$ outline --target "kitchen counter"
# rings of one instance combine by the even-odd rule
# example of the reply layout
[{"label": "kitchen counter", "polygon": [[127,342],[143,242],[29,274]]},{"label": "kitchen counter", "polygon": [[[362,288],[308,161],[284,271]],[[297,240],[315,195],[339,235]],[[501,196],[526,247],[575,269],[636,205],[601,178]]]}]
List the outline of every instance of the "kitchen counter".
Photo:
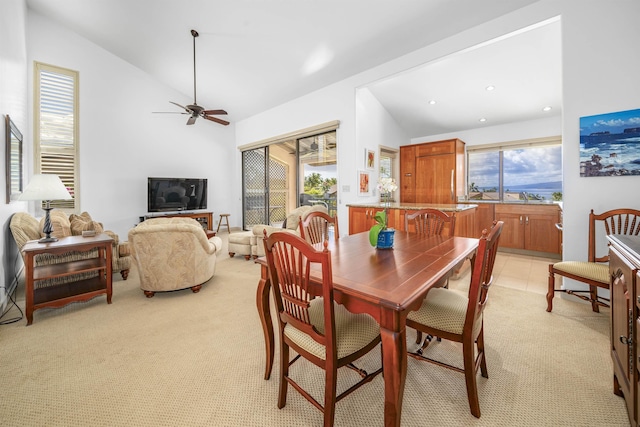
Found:
[{"label": "kitchen counter", "polygon": [[[448,212],[460,212],[475,208],[478,206],[470,203],[460,204],[439,204],[417,203],[390,202],[387,207],[391,209],[417,210],[430,208]],[[369,203],[357,203],[347,204],[348,207],[361,208],[385,209],[385,203],[377,202],[371,202]]]},{"label": "kitchen counter", "polygon": [[353,234],[369,230],[375,222],[375,214],[387,207],[388,209],[388,226],[400,231],[404,231],[405,227],[405,216],[412,211],[429,208],[436,209],[446,212],[456,217],[455,228],[454,234],[457,236],[468,237],[477,237],[475,231],[475,211],[478,205],[472,204],[440,204],[397,202],[393,202],[388,204],[377,202],[370,202],[368,203],[359,203],[347,204],[349,211],[349,234]]}]

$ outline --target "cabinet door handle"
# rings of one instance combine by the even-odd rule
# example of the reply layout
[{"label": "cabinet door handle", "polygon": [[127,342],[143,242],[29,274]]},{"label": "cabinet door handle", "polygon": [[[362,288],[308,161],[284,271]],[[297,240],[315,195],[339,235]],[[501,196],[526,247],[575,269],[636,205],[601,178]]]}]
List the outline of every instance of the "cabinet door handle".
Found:
[{"label": "cabinet door handle", "polygon": [[403,176],[410,177],[413,175],[411,173],[405,173],[405,175]]},{"label": "cabinet door handle", "polygon": [[528,225],[529,221],[529,219],[527,215],[525,218],[525,224]]},{"label": "cabinet door handle", "polygon": [[454,201],[454,169],[452,169],[451,172],[451,200]]},{"label": "cabinet door handle", "polygon": [[523,219],[522,214],[519,218],[520,225],[521,224],[523,223]]}]

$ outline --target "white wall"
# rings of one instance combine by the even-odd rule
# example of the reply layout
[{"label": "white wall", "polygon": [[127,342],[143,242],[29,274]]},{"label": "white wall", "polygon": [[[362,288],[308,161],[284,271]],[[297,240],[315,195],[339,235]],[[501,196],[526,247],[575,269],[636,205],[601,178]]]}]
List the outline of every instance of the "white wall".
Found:
[{"label": "white wall", "polygon": [[[25,0],[4,0],[2,4],[2,13],[0,13],[0,112],[1,116],[0,131],[1,139],[4,147],[5,123],[5,115],[9,115],[11,119],[22,133],[26,142],[30,139],[30,129],[27,110],[27,54],[25,41],[26,35],[26,16],[27,12]],[[0,237],[4,243],[0,248],[0,279],[0,315],[6,304],[6,290],[11,290],[16,283],[16,276],[22,265],[19,254],[9,228],[10,219],[12,214],[23,209],[23,203],[14,202],[6,205],[4,192],[0,197],[2,201],[0,205],[0,222],[3,226],[0,230]],[[6,177],[5,156],[5,150],[1,149],[2,158],[0,162],[2,166],[1,176]]]},{"label": "white wall", "polygon": [[[579,116],[640,108],[640,88],[635,70],[640,69],[640,55],[636,54],[640,31],[637,20],[640,15],[640,2],[633,0],[618,0],[613,3],[603,0],[580,1],[572,0],[542,0],[537,3],[453,36],[414,52],[238,123],[236,144],[241,145],[333,119],[341,121],[338,137],[339,157],[339,213],[341,223],[347,221],[345,204],[358,201],[354,171],[362,165],[364,148],[371,146],[361,129],[377,126],[375,118],[358,111],[353,100],[356,89],[412,67],[436,61],[440,58],[519,29],[560,15],[562,28],[563,74],[563,114],[560,127],[556,118],[542,123],[521,123],[523,138],[511,126],[502,141],[534,137],[536,124],[544,128],[540,136],[563,134],[564,196],[564,256],[568,259],[586,259],[588,211],[592,208],[599,211],[622,206],[640,209],[640,199],[637,194],[640,177],[598,178],[579,178]],[[501,136],[502,129],[496,128],[472,135],[460,133],[470,145]],[[340,190],[345,183],[351,187],[349,194]]]},{"label": "white wall", "polygon": [[[640,85],[637,72],[640,68],[640,54],[638,54],[640,2],[635,0],[619,0],[614,2],[599,1],[579,2],[563,2],[562,31],[563,37],[563,120],[564,220],[564,258],[569,259],[587,259],[587,242],[588,213],[592,208],[597,213],[620,207],[640,209],[640,198],[638,194],[640,176],[618,177],[579,177],[579,117],[640,108]],[[599,244],[600,253],[606,252],[605,241]]]},{"label": "white wall", "polygon": [[452,133],[425,136],[411,139],[412,144],[458,138],[465,142],[467,147],[477,145],[516,141],[526,139],[532,139],[553,136],[558,136],[562,134],[562,117],[558,115],[548,118],[501,125],[491,126],[464,131]]},{"label": "white wall", "polygon": [[[151,79],[149,75],[67,29],[30,10],[28,16],[28,42],[29,62],[38,61],[79,71],[80,89],[80,209],[90,214],[125,240],[129,231],[147,211],[147,176],[168,177],[209,178],[208,210],[213,210],[216,217],[232,208],[230,177],[236,175],[236,160],[233,154],[234,126],[225,127],[201,119],[191,126],[187,126],[185,115],[152,114],[153,111],[179,111],[169,100],[185,105],[193,101]],[[232,216],[230,221],[233,227],[240,218]],[[30,75],[34,72],[30,65]]]}]

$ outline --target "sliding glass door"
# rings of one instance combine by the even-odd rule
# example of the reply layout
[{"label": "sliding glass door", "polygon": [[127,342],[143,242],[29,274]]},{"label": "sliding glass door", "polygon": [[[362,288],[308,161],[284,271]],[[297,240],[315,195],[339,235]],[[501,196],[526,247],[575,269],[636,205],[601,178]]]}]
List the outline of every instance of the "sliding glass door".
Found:
[{"label": "sliding glass door", "polygon": [[336,131],[297,139],[293,138],[266,146],[242,152],[243,176],[243,229],[250,230],[255,224],[268,224],[274,226],[281,226],[289,212],[299,206],[319,204],[326,206],[332,216],[336,214],[337,180]]}]

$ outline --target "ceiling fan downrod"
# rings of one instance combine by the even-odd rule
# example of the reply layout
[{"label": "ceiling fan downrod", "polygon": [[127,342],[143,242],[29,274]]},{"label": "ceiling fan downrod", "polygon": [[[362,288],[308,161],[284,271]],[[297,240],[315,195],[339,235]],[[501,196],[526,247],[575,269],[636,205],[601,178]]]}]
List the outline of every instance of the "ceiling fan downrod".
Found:
[{"label": "ceiling fan downrod", "polygon": [[196,92],[196,48],[195,41],[199,34],[197,31],[192,29],[191,33],[193,37],[193,62],[194,84],[194,105],[197,105]]}]

